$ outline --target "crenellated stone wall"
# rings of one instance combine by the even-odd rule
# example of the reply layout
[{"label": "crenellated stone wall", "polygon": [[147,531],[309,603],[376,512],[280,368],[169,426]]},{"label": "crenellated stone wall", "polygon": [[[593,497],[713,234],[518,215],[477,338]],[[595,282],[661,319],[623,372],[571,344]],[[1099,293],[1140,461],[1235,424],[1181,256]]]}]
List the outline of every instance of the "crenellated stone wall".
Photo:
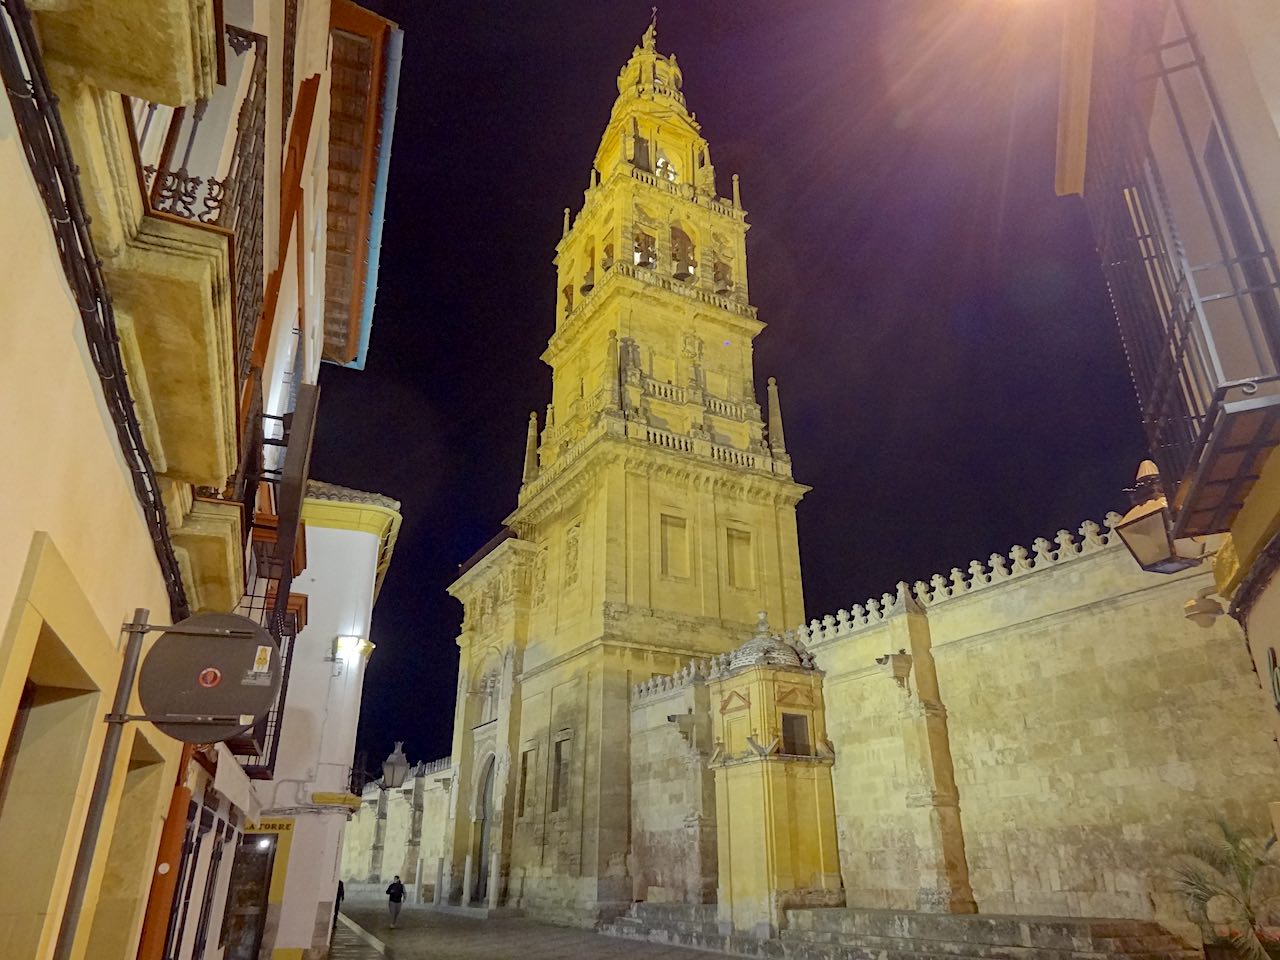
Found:
[{"label": "crenellated stone wall", "polygon": [[381,894],[394,875],[399,875],[406,887],[425,902],[433,898],[439,862],[445,854],[445,830],[453,768],[448,757],[433,762],[416,764],[400,789],[383,790],[374,782],[365,787],[360,808],[347,823],[344,833],[340,871],[348,897]]},{"label": "crenellated stone wall", "polygon": [[[938,875],[928,867],[941,861],[952,879],[966,877],[981,913],[1150,918],[1187,930],[1182,898],[1174,894],[1170,868],[1188,833],[1222,815],[1262,836],[1268,832],[1265,802],[1280,771],[1276,748],[1267,735],[1264,703],[1240,629],[1224,616],[1206,630],[1183,619],[1182,602],[1213,582],[1207,569],[1170,576],[1142,573],[1115,536],[1115,514],[1102,526],[1088,521],[1081,528],[959,568],[799,628],[794,634],[825,669],[829,727],[836,754],[835,779],[842,868],[851,905],[925,909],[920,886]],[[912,721],[922,708],[933,725]]]},{"label": "crenellated stone wall", "polygon": [[[1280,772],[1280,756],[1267,734],[1266,705],[1238,626],[1224,616],[1205,629],[1183,618],[1182,603],[1212,582],[1207,568],[1169,576],[1142,573],[1112,532],[1116,515],[977,562],[786,631],[773,646],[806,670],[820,669],[826,726],[811,745],[815,760],[831,764],[843,899],[851,907],[958,913],[1152,919],[1195,939],[1169,871],[1188,833],[1222,816],[1261,836],[1268,831],[1265,803]],[[624,870],[632,899],[653,904],[708,904],[725,897],[719,866],[714,762],[737,748],[716,739],[717,721],[734,704],[713,703],[709,690],[768,629],[762,621],[752,641],[731,653],[689,660],[675,674],[651,676],[618,693],[615,706],[629,700],[629,743],[609,746],[626,754],[629,783],[606,785],[629,799],[629,848]],[[398,869],[408,882],[416,861],[400,826],[414,792],[387,793],[381,829],[376,788],[349,828],[343,876],[384,880]],[[428,889],[444,847],[449,792],[447,767],[422,789],[417,840]],[[763,756],[778,750],[777,732],[750,710],[745,742]]]}]

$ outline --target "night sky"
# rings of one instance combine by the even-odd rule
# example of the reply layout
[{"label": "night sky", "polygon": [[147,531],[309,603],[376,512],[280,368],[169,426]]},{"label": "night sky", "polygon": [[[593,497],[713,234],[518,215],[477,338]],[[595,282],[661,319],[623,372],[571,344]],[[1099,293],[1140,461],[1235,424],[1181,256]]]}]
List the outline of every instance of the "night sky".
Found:
[{"label": "night sky", "polygon": [[[913,581],[1119,509],[1144,447],[1131,383],[1081,202],[1053,193],[1058,50],[1054,0],[682,0],[659,9],[658,48],[679,57],[688,104],[702,124],[725,195],[737,171],[750,221],[748,267],[753,301],[769,327],[756,341],[757,394],[770,374],[778,378],[795,478],[814,487],[798,508],[807,615],[820,617]],[[546,408],[551,372],[538,358],[554,326],[555,278],[551,262],[565,206],[580,207],[591,161],[616,95],[616,77],[649,20],[650,1],[367,0],[407,33],[376,312],[366,372],[325,367],[313,477],[382,493],[402,501],[404,527],[375,614],[359,744],[375,764],[402,738],[412,760],[433,759],[450,751],[461,606],[444,592],[460,563],[495,534],[516,501],[528,413]]]}]

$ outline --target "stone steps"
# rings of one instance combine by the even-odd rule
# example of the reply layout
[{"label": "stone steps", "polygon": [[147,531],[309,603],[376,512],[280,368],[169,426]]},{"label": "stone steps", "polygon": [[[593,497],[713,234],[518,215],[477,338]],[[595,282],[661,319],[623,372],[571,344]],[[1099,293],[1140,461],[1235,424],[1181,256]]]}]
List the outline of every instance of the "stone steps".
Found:
[{"label": "stone steps", "polygon": [[658,904],[636,903],[629,913],[602,927],[601,932],[618,937],[739,955],[787,960],[1201,960],[1203,956],[1154,922],[1112,919],[925,914],[902,911],[823,908],[787,911],[788,925],[777,938],[766,940],[720,932],[715,905]]}]

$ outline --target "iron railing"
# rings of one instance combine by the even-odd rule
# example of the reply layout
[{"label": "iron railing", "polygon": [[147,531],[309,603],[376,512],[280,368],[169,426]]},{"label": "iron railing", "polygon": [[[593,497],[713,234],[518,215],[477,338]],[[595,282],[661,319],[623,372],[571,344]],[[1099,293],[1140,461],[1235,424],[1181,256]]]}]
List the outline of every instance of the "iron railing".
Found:
[{"label": "iron railing", "polygon": [[271,708],[253,728],[228,744],[237,757],[245,772],[252,779],[270,779],[274,774],[289,683],[295,642],[300,631],[297,615],[288,610],[289,589],[292,582],[292,569],[287,569],[284,576],[278,580],[256,577],[253,585],[236,612],[248,617],[266,627],[278,645],[281,668],[281,682]]},{"label": "iron railing", "polygon": [[1246,178],[1202,54],[1180,0],[1157,3],[1106,5],[1099,16],[1112,25],[1133,22],[1129,45],[1109,57],[1110,44],[1099,44],[1094,66],[1084,195],[1134,380],[1152,453],[1172,485],[1194,472],[1227,390],[1243,386],[1248,392],[1280,376],[1280,268]]},{"label": "iron railing", "polygon": [[[132,107],[141,157],[151,155],[148,140],[163,138],[157,162],[144,164],[143,171],[152,209],[232,231],[234,242],[235,363],[240,384],[249,377],[253,344],[264,298],[263,220],[268,56],[266,38],[230,24],[225,29],[225,43],[233,56],[240,59],[253,52],[247,85],[235,116],[235,140],[227,172],[219,178],[217,169],[201,169],[220,160],[224,131],[208,129],[211,101],[200,101],[191,108],[171,111],[160,105],[135,101]],[[237,92],[223,87],[228,98]]]},{"label": "iron railing", "polygon": [[0,0],[0,74],[13,111],[29,167],[44,202],[67,282],[78,307],[89,351],[151,538],[170,603],[170,614],[175,621],[185,618],[190,611],[168,527],[154,467],[141,433],[121,356],[112,303],[92,241],[74,157],[41,58],[29,10],[23,0]]}]

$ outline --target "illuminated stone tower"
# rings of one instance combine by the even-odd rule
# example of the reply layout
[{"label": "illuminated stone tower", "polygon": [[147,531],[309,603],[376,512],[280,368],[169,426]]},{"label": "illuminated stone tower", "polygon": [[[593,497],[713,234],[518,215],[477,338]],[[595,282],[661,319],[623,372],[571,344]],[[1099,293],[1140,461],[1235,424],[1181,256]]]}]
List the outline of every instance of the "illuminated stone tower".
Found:
[{"label": "illuminated stone tower", "polygon": [[802,623],[803,602],[794,510],[806,488],[792,481],[774,382],[770,380],[767,430],[754,391],[752,343],[763,327],[748,299],[744,215],[735,176],[731,200],[718,197],[709,146],[686,107],[676,58],[657,53],[652,25],[618,77],[619,93],[590,172],[584,203],[574,218],[568,210],[555,260],[558,276],[557,326],[542,357],[553,369],[553,392],[541,433],[532,416],[518,506],[506,521],[512,535],[465,569],[449,591],[464,603],[451,827],[442,887],[453,900],[580,917],[615,910],[633,899],[628,865],[630,812],[628,700],[633,683],[738,646],[763,610],[774,623]]}]

